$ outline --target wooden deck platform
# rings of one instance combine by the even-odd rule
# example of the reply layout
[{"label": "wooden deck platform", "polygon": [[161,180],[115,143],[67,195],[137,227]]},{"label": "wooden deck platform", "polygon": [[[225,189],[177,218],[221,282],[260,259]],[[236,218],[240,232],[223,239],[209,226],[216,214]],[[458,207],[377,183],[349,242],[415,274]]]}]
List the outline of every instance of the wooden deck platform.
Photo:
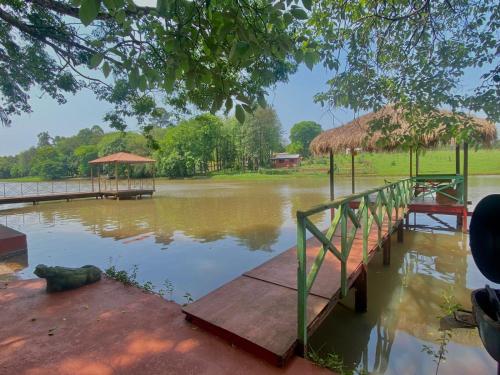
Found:
[{"label": "wooden deck platform", "polygon": [[24,253],[26,253],[27,249],[27,242],[25,234],[8,227],[0,224],[0,260],[4,260],[4,259]]},{"label": "wooden deck platform", "polygon": [[[283,366],[293,354],[297,345],[297,249],[293,247],[228,283],[191,304],[184,307],[183,311],[189,321],[278,366]],[[340,298],[341,281],[340,276],[340,263],[329,251],[308,298],[308,329],[310,333],[314,331],[333,308]],[[355,237],[348,264],[349,287],[354,287],[358,279],[366,270],[362,260],[362,238],[360,234]],[[308,265],[311,266],[321,247],[319,241],[310,238],[307,249]],[[378,249],[377,242],[377,230],[375,224],[370,234],[369,245],[369,260],[373,257]],[[384,254],[390,251],[390,235],[386,222],[383,231]],[[340,249],[340,237],[336,234],[332,241]],[[402,224],[400,219],[393,230]]]},{"label": "wooden deck platform", "polygon": [[129,190],[117,190],[86,192],[75,192],[53,193],[28,195],[14,196],[0,197],[0,204],[29,203],[37,204],[38,202],[49,201],[68,200],[90,198],[103,198],[122,199],[139,198],[143,196],[152,196],[155,190],[151,189],[133,189]]},{"label": "wooden deck platform", "polygon": [[[292,247],[279,255],[262,264],[196,301],[183,308],[187,320],[276,365],[283,366],[296,350],[300,350],[297,339],[297,311],[298,307],[297,282],[297,270],[298,264],[296,247]],[[341,263],[331,252],[327,252],[325,259],[309,294],[307,310],[307,327],[310,336],[341,298]],[[463,205],[438,203],[433,197],[422,198],[418,197],[413,199],[407,208],[407,212],[400,210],[397,221],[394,213],[392,220],[394,224],[390,232],[386,219],[382,228],[382,244],[384,265],[390,262],[391,233],[398,230],[398,242],[403,240],[403,221],[409,212],[456,215],[462,218],[467,214]],[[367,302],[366,297],[367,280],[366,267],[363,263],[362,246],[362,234],[359,230],[355,237],[347,265],[348,287],[356,289],[356,310],[366,311]],[[314,238],[307,241],[307,269],[308,273],[321,247],[320,242]],[[368,239],[368,261],[379,251],[377,226],[373,224]],[[338,250],[342,247],[339,229],[331,241]],[[351,201],[350,208],[357,208],[360,201]]]}]

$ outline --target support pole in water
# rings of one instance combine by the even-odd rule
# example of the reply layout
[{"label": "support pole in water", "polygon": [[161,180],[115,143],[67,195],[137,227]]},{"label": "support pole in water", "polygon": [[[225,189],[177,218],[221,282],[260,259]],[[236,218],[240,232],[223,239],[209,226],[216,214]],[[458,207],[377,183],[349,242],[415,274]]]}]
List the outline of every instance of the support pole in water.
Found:
[{"label": "support pole in water", "polygon": [[390,233],[388,237],[386,240],[383,244],[383,264],[385,265],[389,265],[390,263],[391,242],[391,238]]},{"label": "support pole in water", "polygon": [[358,313],[363,313],[367,311],[367,266],[363,264],[362,266],[360,275],[357,278],[354,285],[355,289],[355,311]]},{"label": "support pole in water", "polygon": [[91,183],[91,191],[94,192],[94,185],[93,170],[93,166],[90,167]]},{"label": "support pole in water", "polygon": [[98,177],[98,190],[100,194],[101,191],[101,181],[100,172],[101,168],[99,164],[97,167]]}]

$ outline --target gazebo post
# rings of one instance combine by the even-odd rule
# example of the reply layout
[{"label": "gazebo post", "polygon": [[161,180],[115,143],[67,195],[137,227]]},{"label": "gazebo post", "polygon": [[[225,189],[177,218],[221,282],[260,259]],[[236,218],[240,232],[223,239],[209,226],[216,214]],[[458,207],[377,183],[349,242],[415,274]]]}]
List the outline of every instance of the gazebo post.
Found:
[{"label": "gazebo post", "polygon": [[101,183],[100,172],[101,168],[99,164],[98,164],[97,168],[98,176],[98,188],[100,194],[101,191]]},{"label": "gazebo post", "polygon": [[456,175],[459,175],[460,173],[460,145],[461,144],[457,143],[455,149],[456,168]]},{"label": "gazebo post", "polygon": [[153,181],[152,179],[153,185],[153,190],[155,190],[155,163],[153,163]]},{"label": "gazebo post", "polygon": [[462,227],[462,231],[467,234],[468,204],[468,143],[464,141],[463,148],[463,154],[464,158],[463,171],[464,184],[463,191],[463,203],[464,207],[463,212]]},{"label": "gazebo post", "polygon": [[128,185],[128,189],[129,191],[131,187],[130,182],[130,164],[127,164],[127,179]]},{"label": "gazebo post", "polygon": [[351,150],[351,170],[352,194],[356,193],[355,192],[355,151],[352,147]]},{"label": "gazebo post", "polygon": [[330,200],[334,200],[334,159],[333,150],[330,149],[329,154],[329,178],[330,196]]},{"label": "gazebo post", "polygon": [[115,162],[115,179],[116,191],[118,194],[118,162]]},{"label": "gazebo post", "polygon": [[94,192],[94,185],[93,170],[93,166],[91,166],[90,169],[91,185],[91,191]]}]

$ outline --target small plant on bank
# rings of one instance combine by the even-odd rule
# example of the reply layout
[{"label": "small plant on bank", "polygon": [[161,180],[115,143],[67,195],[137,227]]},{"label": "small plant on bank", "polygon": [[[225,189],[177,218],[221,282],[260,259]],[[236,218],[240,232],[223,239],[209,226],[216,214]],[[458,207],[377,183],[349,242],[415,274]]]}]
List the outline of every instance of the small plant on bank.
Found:
[{"label": "small plant on bank", "polygon": [[[447,346],[452,337],[452,333],[450,329],[445,329],[440,332],[440,336],[437,342],[440,346],[436,349],[429,345],[422,345],[421,351],[431,356],[436,364],[436,368],[435,375],[437,375],[439,371],[440,364],[446,360],[446,356],[448,352]],[[451,288],[447,291],[443,292],[443,301],[440,306],[442,312],[441,316],[437,316],[438,320],[446,316],[454,314],[458,310],[462,309],[462,307],[456,300],[453,294],[453,288]]]},{"label": "small plant on bank", "polygon": [[359,371],[346,368],[346,367],[342,358],[339,354],[335,353],[329,353],[323,356],[311,348],[310,348],[308,352],[307,358],[319,366],[326,368],[335,372],[340,375],[364,375],[368,373],[363,369]]},{"label": "small plant on bank", "polygon": [[187,291],[183,297],[186,299],[186,303],[182,305],[184,305],[184,306],[193,302],[195,300],[191,297],[193,296],[188,292]]},{"label": "small plant on bank", "polygon": [[120,282],[127,286],[132,286],[140,288],[142,286],[136,281],[137,275],[137,269],[138,269],[137,265],[134,265],[130,273],[124,270],[117,270],[115,266],[111,266],[104,271],[105,275],[110,278]]}]

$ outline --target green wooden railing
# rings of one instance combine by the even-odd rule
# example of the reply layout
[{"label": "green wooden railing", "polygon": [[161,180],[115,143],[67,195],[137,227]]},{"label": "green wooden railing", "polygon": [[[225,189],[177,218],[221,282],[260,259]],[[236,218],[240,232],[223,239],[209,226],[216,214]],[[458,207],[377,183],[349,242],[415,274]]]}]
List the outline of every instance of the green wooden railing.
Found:
[{"label": "green wooden railing", "polygon": [[[358,230],[362,231],[362,241],[363,263],[368,264],[368,239],[373,225],[377,225],[378,239],[378,246],[382,246],[382,230],[384,222],[388,225],[388,230],[392,231],[394,225],[393,214],[397,223],[402,208],[405,213],[414,193],[414,180],[408,178],[360,193],[343,197],[305,211],[297,211],[297,245],[298,267],[297,279],[298,287],[298,340],[303,349],[307,348],[308,333],[307,328],[307,299],[327,253],[329,250],[341,263],[341,296],[346,296],[349,287],[348,283],[347,264],[353,243]],[[307,273],[307,230],[323,245],[312,263],[311,269]],[[324,233],[310,220],[310,216],[330,210],[335,211],[328,230]],[[334,235],[340,236],[340,248],[336,247],[332,241]]]},{"label": "green wooden railing", "polygon": [[413,178],[415,185],[415,195],[420,197],[433,196],[439,194],[459,204],[464,204],[464,179],[463,175],[451,174],[426,174],[424,175],[419,175]]}]

